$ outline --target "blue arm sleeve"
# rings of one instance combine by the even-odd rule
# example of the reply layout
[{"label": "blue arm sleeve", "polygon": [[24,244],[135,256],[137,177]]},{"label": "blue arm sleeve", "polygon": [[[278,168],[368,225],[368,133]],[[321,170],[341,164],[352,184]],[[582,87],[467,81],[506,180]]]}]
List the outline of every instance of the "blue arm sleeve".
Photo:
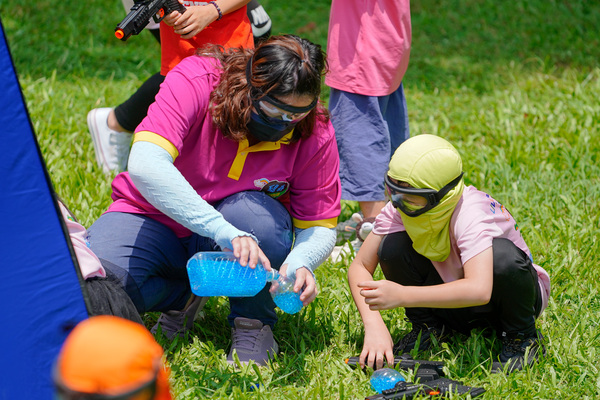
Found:
[{"label": "blue arm sleeve", "polygon": [[173,164],[173,158],[165,149],[153,143],[141,141],[133,143],[128,162],[128,169],[131,179],[144,198],[160,211],[185,227],[202,236],[213,238],[222,249],[227,248],[232,249],[231,241],[237,236],[249,236],[257,240],[253,235],[239,230],[225,220],[221,214],[198,194]]},{"label": "blue arm sleeve", "polygon": [[290,277],[295,277],[296,270],[303,267],[307,268],[314,276],[314,272],[318,266],[322,264],[330,255],[335,245],[336,239],[336,233],[335,228],[328,228],[320,226],[316,226],[305,229],[295,228],[295,240],[293,249],[283,263],[289,265],[285,273]]}]

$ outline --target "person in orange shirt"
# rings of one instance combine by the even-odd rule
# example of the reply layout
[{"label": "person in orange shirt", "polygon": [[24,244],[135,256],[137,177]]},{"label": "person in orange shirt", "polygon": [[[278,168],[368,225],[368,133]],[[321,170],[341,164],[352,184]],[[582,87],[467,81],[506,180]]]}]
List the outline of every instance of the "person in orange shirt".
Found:
[{"label": "person in orange shirt", "polygon": [[93,143],[97,163],[107,174],[114,170],[121,171],[126,169],[132,135],[131,134],[147,114],[148,107],[152,104],[162,82],[167,73],[184,58],[195,53],[196,49],[212,44],[221,45],[225,48],[253,48],[255,44],[269,37],[271,28],[271,21],[264,9],[256,0],[238,0],[192,1],[187,0],[181,2],[187,9],[185,13],[174,12],[165,18],[160,25],[161,63],[161,71],[148,78],[128,100],[115,108],[94,108],[88,113],[87,120]]},{"label": "person in orange shirt", "polygon": [[163,365],[163,349],[143,325],[115,316],[102,315],[92,317],[79,323],[68,336],[53,367],[52,375],[55,391],[55,400],[172,400],[169,383],[169,370]]}]

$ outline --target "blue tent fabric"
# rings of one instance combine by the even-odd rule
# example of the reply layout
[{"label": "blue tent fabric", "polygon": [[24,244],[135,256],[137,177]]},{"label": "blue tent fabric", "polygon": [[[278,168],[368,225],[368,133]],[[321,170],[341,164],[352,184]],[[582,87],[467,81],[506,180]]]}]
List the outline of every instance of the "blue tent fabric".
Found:
[{"label": "blue tent fabric", "polygon": [[2,152],[0,159],[0,291],[0,399],[53,399],[51,367],[70,329],[88,316],[82,279],[68,234],[56,202],[52,185],[37,142],[12,61],[2,23],[0,18],[0,136]]}]

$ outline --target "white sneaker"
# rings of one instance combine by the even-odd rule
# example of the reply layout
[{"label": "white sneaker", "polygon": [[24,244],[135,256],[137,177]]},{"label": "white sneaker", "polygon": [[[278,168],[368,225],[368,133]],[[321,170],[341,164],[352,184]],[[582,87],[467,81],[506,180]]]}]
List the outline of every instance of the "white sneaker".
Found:
[{"label": "white sneaker", "polygon": [[362,240],[356,239],[352,241],[348,241],[342,245],[335,246],[330,255],[329,258],[332,262],[340,262],[344,261],[351,262],[355,256],[362,245]]},{"label": "white sneaker", "polygon": [[[356,238],[353,240],[346,240],[342,244],[335,246],[330,255],[329,259],[334,262],[340,262],[345,260],[351,261],[358,252],[363,242],[372,230],[373,231],[375,218],[363,218],[362,214],[358,213],[354,213],[349,221],[355,222],[352,228],[356,233]],[[342,225],[349,226],[348,221],[341,224]]]},{"label": "white sneaker", "polygon": [[126,167],[132,138],[133,135],[127,132],[120,132],[112,130],[108,126],[108,116],[113,108],[97,108],[90,111],[87,116],[88,127],[92,138],[97,163],[102,168],[104,173],[108,174],[111,170],[124,171]]}]

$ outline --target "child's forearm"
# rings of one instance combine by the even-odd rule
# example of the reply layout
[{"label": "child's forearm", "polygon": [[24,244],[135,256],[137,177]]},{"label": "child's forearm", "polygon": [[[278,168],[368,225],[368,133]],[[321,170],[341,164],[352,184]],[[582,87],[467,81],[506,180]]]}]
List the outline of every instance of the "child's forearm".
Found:
[{"label": "child's forearm", "polygon": [[217,0],[214,2],[216,2],[223,15],[224,15],[237,10],[246,5],[251,0]]},{"label": "child's forearm", "polygon": [[360,282],[373,279],[372,275],[362,264],[358,263],[355,261],[350,266],[348,272],[348,280],[351,292],[354,302],[357,307],[366,330],[370,327],[380,327],[385,325],[379,311],[375,311],[370,309],[364,298],[360,293],[361,289],[356,285]]}]

